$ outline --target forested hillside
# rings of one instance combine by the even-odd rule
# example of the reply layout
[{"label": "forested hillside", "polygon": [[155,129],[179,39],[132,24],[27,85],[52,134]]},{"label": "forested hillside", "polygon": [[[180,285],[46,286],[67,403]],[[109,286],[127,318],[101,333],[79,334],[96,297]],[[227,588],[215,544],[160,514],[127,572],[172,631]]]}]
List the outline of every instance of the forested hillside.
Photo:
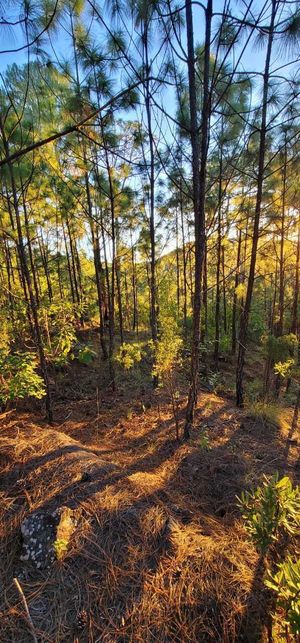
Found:
[{"label": "forested hillside", "polygon": [[0,641],[148,643],[300,641],[300,574],[299,541],[300,510],[298,413],[300,404],[299,336],[300,216],[300,3],[292,0],[240,1],[215,0],[16,0],[2,4],[0,23],[0,332],[1,558]]}]

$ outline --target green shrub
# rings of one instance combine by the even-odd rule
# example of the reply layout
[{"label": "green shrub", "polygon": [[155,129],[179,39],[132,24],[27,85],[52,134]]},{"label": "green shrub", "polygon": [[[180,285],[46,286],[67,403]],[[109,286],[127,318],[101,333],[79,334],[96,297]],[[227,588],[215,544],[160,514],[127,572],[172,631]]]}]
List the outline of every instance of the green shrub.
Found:
[{"label": "green shrub", "polygon": [[122,366],[126,370],[130,370],[138,363],[142,360],[144,344],[140,343],[123,343],[120,347],[118,352],[116,353],[115,358],[118,364]]},{"label": "green shrub", "polygon": [[54,365],[60,367],[67,364],[68,360],[73,358],[72,350],[76,342],[76,317],[72,305],[67,303],[63,305],[60,303],[52,303],[47,312],[46,317],[49,328],[49,332],[47,333],[48,341],[45,347],[45,351],[48,359]]},{"label": "green shrub", "polygon": [[300,487],[293,488],[291,481],[287,476],[279,480],[277,473],[270,478],[264,476],[263,484],[253,491],[247,492],[243,492],[238,500],[240,506],[242,510],[242,515],[245,522],[245,526],[255,545],[260,552],[265,553],[270,545],[276,541],[280,530],[294,534],[300,524]]},{"label": "green shrub", "polygon": [[26,397],[34,397],[40,400],[45,394],[45,388],[43,379],[36,373],[37,364],[36,360],[32,353],[24,352],[25,353],[18,352],[11,354],[0,351],[0,402],[3,406],[10,400],[22,399]]},{"label": "green shrub", "polygon": [[277,597],[277,606],[284,610],[286,624],[290,629],[292,633],[296,635],[300,633],[300,559],[294,561],[289,556],[284,562],[278,565],[277,572],[273,574],[269,572],[268,576],[265,580],[265,585],[276,593]]}]

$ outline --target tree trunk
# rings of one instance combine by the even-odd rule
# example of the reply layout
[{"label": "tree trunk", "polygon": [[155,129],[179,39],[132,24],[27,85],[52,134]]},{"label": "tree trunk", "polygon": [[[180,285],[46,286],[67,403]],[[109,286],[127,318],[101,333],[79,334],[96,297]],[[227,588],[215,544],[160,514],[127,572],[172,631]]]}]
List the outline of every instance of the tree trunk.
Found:
[{"label": "tree trunk", "polygon": [[240,264],[241,252],[241,248],[242,232],[240,227],[239,232],[238,242],[237,255],[237,261],[235,277],[234,288],[233,300],[232,317],[232,354],[235,355],[236,351],[236,341],[237,335],[236,328],[237,306],[237,294],[236,290],[239,284]]},{"label": "tree trunk", "polygon": [[273,40],[275,18],[277,5],[276,0],[272,0],[272,11],[268,39],[267,51],[263,81],[263,95],[262,114],[260,132],[257,186],[253,234],[250,265],[246,298],[244,308],[242,312],[240,325],[238,359],[236,373],[236,402],[238,407],[242,407],[244,403],[244,392],[243,387],[245,358],[247,346],[248,334],[248,328],[255,274],[256,258],[259,234],[259,228],[263,189],[266,146],[267,122],[268,93],[270,70],[270,64]]},{"label": "tree trunk", "polygon": [[185,439],[189,438],[194,416],[194,412],[197,400],[199,357],[201,309],[201,279],[202,267],[205,249],[205,199],[206,177],[206,167],[208,148],[210,111],[209,71],[212,12],[212,0],[208,0],[205,15],[205,47],[203,81],[203,96],[201,130],[201,148],[199,142],[197,116],[197,100],[193,25],[192,0],[186,0],[186,20],[188,55],[189,96],[190,102],[190,110],[192,159],[193,195],[195,234],[195,262],[194,285],[193,328],[191,365],[190,380],[184,435]]},{"label": "tree trunk", "polygon": [[221,221],[222,211],[222,167],[223,163],[222,146],[221,144],[220,149],[219,176],[218,195],[218,212],[217,241],[217,254],[216,277],[216,292],[215,315],[215,334],[214,353],[214,357],[215,367],[218,368],[219,353],[220,335],[220,284],[221,262],[221,253],[222,231]]}]

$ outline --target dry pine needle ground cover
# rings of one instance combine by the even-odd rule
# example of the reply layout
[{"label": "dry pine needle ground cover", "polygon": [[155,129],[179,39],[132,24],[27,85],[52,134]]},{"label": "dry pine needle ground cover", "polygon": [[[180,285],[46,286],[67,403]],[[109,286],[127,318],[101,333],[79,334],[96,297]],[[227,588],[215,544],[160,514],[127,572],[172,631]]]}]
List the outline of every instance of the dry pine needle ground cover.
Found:
[{"label": "dry pine needle ground cover", "polygon": [[[134,393],[106,394],[77,395],[74,382],[71,396],[56,395],[56,424],[50,428],[35,411],[12,411],[1,416],[1,465],[2,477],[0,503],[1,609],[0,642],[24,643],[32,641],[23,606],[12,580],[15,575],[19,577],[27,600],[38,642],[92,643],[217,642],[228,643],[264,640],[266,604],[258,555],[247,539],[236,505],[236,494],[260,481],[263,473],[286,472],[294,479],[299,467],[297,444],[288,440],[289,416],[277,426],[258,423],[235,409],[232,399],[201,392],[195,428],[189,444],[177,443],[170,408],[162,392],[145,391],[134,400]],[[80,524],[67,556],[48,571],[36,571],[20,563],[20,523],[29,511],[65,503],[80,510]],[[84,469],[92,472],[85,482],[81,481]],[[81,379],[87,376],[83,366],[80,371]]]}]

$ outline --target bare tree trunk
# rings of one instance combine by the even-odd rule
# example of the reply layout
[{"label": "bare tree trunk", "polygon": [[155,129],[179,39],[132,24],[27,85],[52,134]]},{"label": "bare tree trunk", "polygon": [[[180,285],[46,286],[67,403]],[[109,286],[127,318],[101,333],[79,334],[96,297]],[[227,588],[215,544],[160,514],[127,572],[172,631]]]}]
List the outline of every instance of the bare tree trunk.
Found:
[{"label": "bare tree trunk", "polygon": [[242,232],[240,227],[239,232],[238,240],[237,257],[237,261],[235,277],[234,288],[233,300],[232,317],[232,354],[235,355],[236,351],[236,338],[237,334],[236,329],[237,305],[237,294],[236,290],[239,284],[240,265],[241,251],[241,246]]},{"label": "bare tree trunk", "polygon": [[192,158],[193,194],[195,233],[195,286],[193,312],[193,330],[191,363],[190,382],[184,431],[185,440],[189,438],[194,416],[194,412],[197,401],[199,358],[201,307],[201,279],[202,267],[205,249],[205,199],[206,177],[206,167],[208,147],[210,111],[209,68],[212,13],[212,0],[208,0],[205,12],[205,43],[203,85],[203,96],[201,130],[201,146],[199,146],[197,115],[197,101],[193,25],[192,4],[191,0],[187,0],[185,5],[186,11],[186,20],[188,55],[189,96],[190,102],[190,110]]},{"label": "bare tree trunk", "polygon": [[71,296],[73,304],[75,304],[76,300],[74,287],[73,282],[72,270],[71,266],[70,257],[68,249],[67,242],[66,234],[64,224],[62,224],[65,249],[66,256],[68,269],[69,280],[71,292]]},{"label": "bare tree trunk", "polygon": [[[287,147],[286,140],[285,138],[284,154],[283,177],[282,202],[281,224],[280,235],[280,248],[279,271],[279,317],[276,331],[276,335],[279,337],[283,335],[284,311],[284,279],[285,267],[284,263],[285,229],[285,205],[286,191],[287,169]],[[275,380],[275,397],[278,398],[280,391],[282,380],[281,375],[278,373]]]},{"label": "bare tree trunk", "polygon": [[181,229],[182,243],[183,265],[183,316],[184,330],[185,338],[187,338],[187,259],[185,239],[184,223],[183,212],[182,193],[180,184],[180,211]]},{"label": "bare tree trunk", "polygon": [[216,279],[216,293],[215,316],[215,332],[214,355],[214,360],[216,368],[218,368],[219,353],[220,335],[220,284],[221,262],[221,253],[222,231],[222,178],[223,166],[222,143],[220,149],[219,174],[218,197],[218,212],[217,241],[217,256]]},{"label": "bare tree trunk", "polygon": [[259,228],[261,209],[263,190],[265,162],[266,145],[267,123],[268,94],[271,56],[274,32],[274,26],[277,4],[276,0],[272,0],[272,7],[271,20],[269,29],[267,50],[263,82],[263,98],[259,148],[258,169],[256,200],[251,256],[247,290],[246,299],[240,322],[238,359],[236,373],[236,402],[238,407],[242,407],[244,403],[244,392],[243,387],[245,358],[247,346],[249,319],[255,275],[256,258],[259,235]]},{"label": "bare tree trunk", "polygon": [[137,291],[137,283],[136,272],[135,255],[133,241],[131,232],[131,253],[132,273],[132,284],[133,306],[133,316],[132,327],[134,332],[136,330],[138,336],[138,314]]}]

